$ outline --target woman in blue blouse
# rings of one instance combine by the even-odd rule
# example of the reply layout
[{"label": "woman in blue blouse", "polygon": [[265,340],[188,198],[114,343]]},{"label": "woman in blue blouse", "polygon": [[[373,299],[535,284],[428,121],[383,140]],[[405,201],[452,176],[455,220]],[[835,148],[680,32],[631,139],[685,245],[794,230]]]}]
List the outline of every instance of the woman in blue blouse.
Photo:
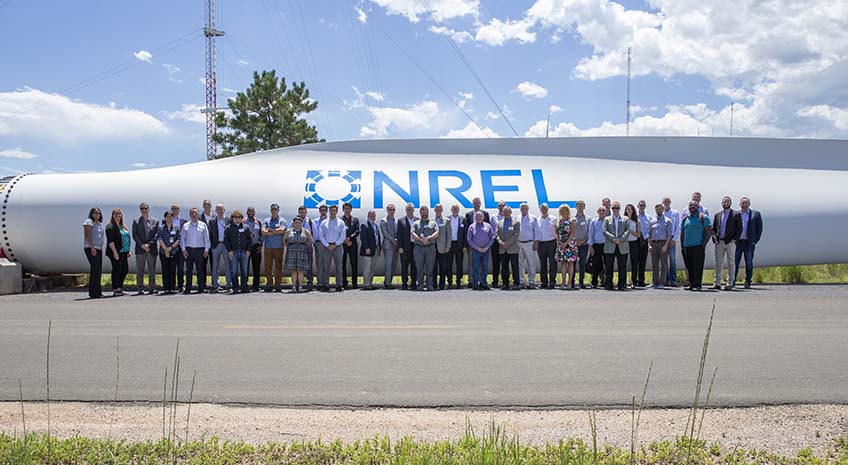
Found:
[{"label": "woman in blue blouse", "polygon": [[124,223],[122,212],[119,208],[113,209],[110,221],[105,230],[109,252],[107,254],[112,266],[111,278],[112,282],[113,295],[118,296],[125,295],[123,288],[124,282],[128,272],[128,257],[131,247],[131,237],[127,228]]},{"label": "woman in blue blouse", "polygon": [[177,260],[181,250],[179,241],[180,235],[179,228],[173,223],[173,216],[170,210],[166,210],[164,214],[164,222],[158,231],[158,242],[162,272],[164,294],[170,295],[175,293]]}]

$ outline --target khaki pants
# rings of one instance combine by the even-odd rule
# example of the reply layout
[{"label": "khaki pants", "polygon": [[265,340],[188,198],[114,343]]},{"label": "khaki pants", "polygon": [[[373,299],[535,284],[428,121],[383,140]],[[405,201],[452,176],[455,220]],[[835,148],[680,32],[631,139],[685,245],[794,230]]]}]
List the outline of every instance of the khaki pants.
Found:
[{"label": "khaki pants", "polygon": [[363,275],[363,286],[369,288],[373,286],[373,279],[377,264],[380,257],[377,255],[373,256],[363,256],[359,257]]},{"label": "khaki pants", "polygon": [[268,288],[279,288],[282,284],[282,273],[284,249],[282,248],[271,248],[265,247],[264,252],[264,258],[265,272]]},{"label": "khaki pants", "polygon": [[[528,242],[519,242],[519,276],[520,284],[523,286],[527,285],[532,286],[536,285],[535,279],[536,275],[536,258],[537,252],[533,250],[534,241],[530,241]],[[527,278],[525,278],[525,274],[528,274]]]},{"label": "khaki pants", "polygon": [[727,285],[733,287],[733,282],[736,273],[735,268],[736,243],[729,243],[725,244],[721,239],[715,246],[715,285],[721,285],[723,262],[726,255],[727,261],[728,274]]},{"label": "khaki pants", "polygon": [[662,252],[662,249],[666,241],[653,241],[651,245],[651,253],[653,281],[653,286],[662,286],[668,273],[669,261],[669,251]]}]

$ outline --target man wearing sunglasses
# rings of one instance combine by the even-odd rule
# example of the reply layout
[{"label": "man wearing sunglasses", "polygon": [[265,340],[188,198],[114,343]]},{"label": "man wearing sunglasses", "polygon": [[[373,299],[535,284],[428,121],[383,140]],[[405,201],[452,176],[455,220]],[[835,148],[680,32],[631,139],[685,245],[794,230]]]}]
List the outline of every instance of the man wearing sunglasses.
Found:
[{"label": "man wearing sunglasses", "polygon": [[150,295],[157,293],[155,285],[156,259],[158,254],[157,237],[159,226],[158,220],[149,216],[149,205],[146,203],[141,203],[139,207],[141,214],[139,218],[133,221],[132,228],[132,234],[135,245],[135,253],[137,273],[137,295],[143,295],[145,291],[144,278],[146,268],[148,279],[148,292]]},{"label": "man wearing sunglasses", "polygon": [[629,243],[626,239],[630,233],[628,220],[620,216],[621,207],[620,202],[616,201],[611,204],[612,216],[605,219],[603,231],[605,238],[604,249],[605,286],[606,290],[613,290],[613,267],[616,262],[618,269],[618,282],[617,286],[618,290],[622,291],[626,289],[627,279],[627,260],[629,253]]}]

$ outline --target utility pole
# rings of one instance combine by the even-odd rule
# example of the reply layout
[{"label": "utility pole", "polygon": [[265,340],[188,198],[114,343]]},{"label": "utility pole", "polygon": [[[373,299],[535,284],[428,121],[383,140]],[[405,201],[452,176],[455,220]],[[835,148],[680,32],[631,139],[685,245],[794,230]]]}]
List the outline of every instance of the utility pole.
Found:
[{"label": "utility pole", "polygon": [[217,154],[217,144],[213,141],[213,137],[216,133],[215,116],[217,109],[216,54],[216,38],[224,35],[224,32],[216,29],[215,20],[216,11],[215,0],[206,0],[205,24],[204,28],[205,42],[205,75],[206,105],[202,112],[206,114],[206,156],[208,160],[214,159]]},{"label": "utility pole", "polygon": [[545,137],[548,138],[549,136],[550,115],[550,110],[547,115],[546,133]]},{"label": "utility pole", "polygon": [[627,69],[626,92],[626,135],[629,136],[630,112],[631,105],[630,96],[630,88],[631,66],[631,49],[632,48],[628,47],[627,52]]},{"label": "utility pole", "polygon": [[733,127],[734,107],[734,103],[732,100],[730,108],[731,111],[730,116],[730,137],[733,137]]}]

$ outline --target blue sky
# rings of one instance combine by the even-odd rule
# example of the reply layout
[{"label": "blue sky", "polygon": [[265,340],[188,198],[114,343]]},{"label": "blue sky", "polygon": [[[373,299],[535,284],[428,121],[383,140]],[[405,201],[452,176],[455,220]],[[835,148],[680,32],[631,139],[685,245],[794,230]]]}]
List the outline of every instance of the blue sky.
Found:
[{"label": "blue sky", "polygon": [[[624,135],[625,107],[624,57],[628,46],[633,50],[631,134],[725,136],[729,132],[731,100],[734,104],[734,134],[744,136],[845,138],[848,134],[848,94],[843,81],[848,68],[848,27],[838,19],[848,16],[848,1],[812,1],[801,8],[790,2],[735,1],[727,5],[691,0],[612,1],[604,0],[219,0],[219,27],[227,33],[219,42],[219,107],[235,91],[245,89],[253,70],[273,69],[289,79],[305,80],[320,108],[309,116],[326,140],[426,137],[512,137],[516,136],[443,35],[448,31],[521,137],[544,135],[545,119],[550,110],[552,136]],[[75,2],[11,0],[0,4],[0,56],[4,64],[0,79],[0,175],[28,172],[110,171],[179,164],[204,159],[204,128],[198,108],[203,105],[203,1]],[[411,62],[406,53],[429,72],[438,86]]]}]

